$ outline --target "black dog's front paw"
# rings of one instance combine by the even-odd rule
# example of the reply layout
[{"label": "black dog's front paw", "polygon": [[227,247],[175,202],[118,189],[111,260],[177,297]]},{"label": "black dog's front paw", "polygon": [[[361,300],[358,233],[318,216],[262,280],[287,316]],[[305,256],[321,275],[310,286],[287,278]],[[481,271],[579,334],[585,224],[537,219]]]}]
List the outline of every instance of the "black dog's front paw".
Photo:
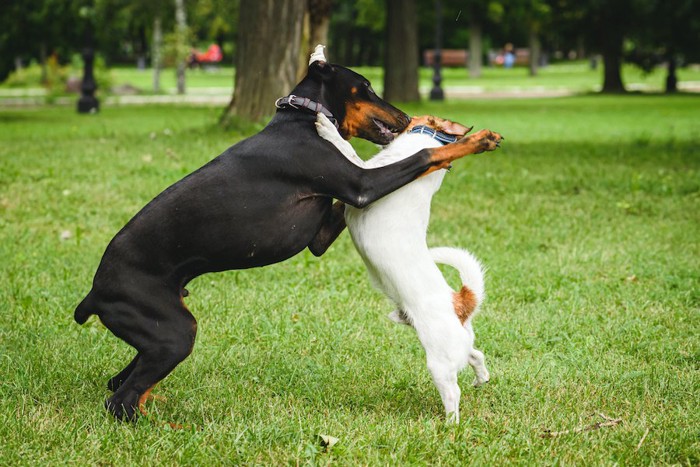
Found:
[{"label": "black dog's front paw", "polygon": [[134,391],[129,391],[124,394],[115,394],[105,401],[105,407],[117,420],[124,421],[134,422],[138,419],[139,411],[139,395]]}]

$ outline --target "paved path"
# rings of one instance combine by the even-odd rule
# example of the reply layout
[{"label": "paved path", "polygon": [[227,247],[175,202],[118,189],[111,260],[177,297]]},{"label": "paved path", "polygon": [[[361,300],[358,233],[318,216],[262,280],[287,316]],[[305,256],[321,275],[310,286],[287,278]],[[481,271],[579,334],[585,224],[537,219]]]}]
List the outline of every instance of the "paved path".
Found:
[{"label": "paved path", "polygon": [[[137,94],[133,95],[110,95],[100,98],[101,105],[105,106],[122,105],[153,105],[176,104],[223,106],[230,102],[232,91],[231,87],[213,87],[211,88],[191,88],[186,95],[178,95],[173,93],[154,95]],[[445,95],[447,99],[498,99],[559,97],[575,95],[581,91],[564,88],[529,87],[525,88],[507,88],[499,90],[488,90],[478,86],[445,87]],[[67,96],[52,98],[48,98],[44,89],[40,88],[32,89],[0,89],[0,108],[16,107],[39,106],[49,103],[56,105],[71,106],[76,105],[78,96]],[[700,82],[679,82],[679,90],[689,92],[700,92]],[[421,88],[423,99],[427,99],[429,88]],[[633,86],[628,86],[628,90],[643,90]]]},{"label": "paved path", "polygon": [[[178,95],[173,93],[154,95],[141,94],[127,95],[109,95],[105,97],[99,97],[101,105],[105,106],[120,105],[146,105],[179,104],[224,106],[230,102],[232,89],[228,87],[222,88],[191,88],[186,95]],[[462,87],[448,87],[444,90],[447,99],[484,99],[556,97],[574,95],[574,91],[567,89],[526,88],[522,89],[507,89],[496,91],[485,90],[477,86],[466,86]],[[54,105],[69,106],[76,104],[78,96],[67,96],[48,98],[44,89],[0,89],[0,107],[15,107],[38,106],[50,103]],[[428,97],[429,89],[420,89],[424,99]]]}]

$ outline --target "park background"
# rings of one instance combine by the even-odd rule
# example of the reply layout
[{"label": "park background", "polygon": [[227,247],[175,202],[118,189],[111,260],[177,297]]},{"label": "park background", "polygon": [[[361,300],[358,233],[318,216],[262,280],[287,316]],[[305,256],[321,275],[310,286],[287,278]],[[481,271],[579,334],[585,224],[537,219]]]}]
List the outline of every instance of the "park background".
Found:
[{"label": "park background", "polygon": [[[0,465],[71,464],[523,464],[696,464],[700,463],[700,263],[698,202],[700,198],[700,67],[700,2],[689,0],[340,1],[228,1],[33,0],[3,2],[0,6],[0,256]],[[428,244],[468,247],[487,265],[487,301],[473,325],[493,378],[489,385],[473,390],[469,368],[462,373],[462,424],[447,427],[415,333],[384,319],[392,306],[370,288],[362,263],[345,233],[321,259],[305,252],[283,263],[264,268],[203,276],[189,285],[188,305],[200,323],[195,352],[156,388],[163,399],[148,404],[150,416],[133,425],[114,422],[102,408],[107,381],[133,353],[94,318],[81,328],[72,321],[72,311],[86,292],[107,241],[154,195],[266,124],[276,98],[286,95],[303,74],[310,49],[320,41],[332,62],[350,66],[368,77],[377,91],[410,114],[433,114],[506,135],[501,149],[457,162],[434,200]],[[92,86],[83,80],[85,57],[93,56],[99,111],[77,112],[78,100],[92,97]],[[214,43],[221,50],[220,60],[192,60],[194,49],[205,53]],[[352,141],[365,158],[377,150],[371,143]],[[437,71],[429,62],[439,44],[442,67]],[[438,81],[445,100],[430,100]],[[339,439],[332,447],[324,446],[320,434]],[[186,428],[173,431],[166,422],[182,423]],[[443,270],[456,288],[457,276],[447,269]],[[504,67],[510,49],[516,63]]]}]

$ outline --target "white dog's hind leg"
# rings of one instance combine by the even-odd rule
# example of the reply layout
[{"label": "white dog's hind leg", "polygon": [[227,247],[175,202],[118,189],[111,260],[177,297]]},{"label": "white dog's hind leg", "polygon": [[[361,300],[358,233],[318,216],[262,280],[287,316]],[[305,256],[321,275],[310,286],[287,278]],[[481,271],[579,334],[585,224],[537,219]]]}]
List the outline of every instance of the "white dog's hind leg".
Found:
[{"label": "white dog's hind leg", "polygon": [[411,324],[406,315],[402,310],[398,309],[390,313],[387,317],[392,321],[396,323],[410,326]]},{"label": "white dog's hind leg", "polygon": [[351,162],[361,167],[365,168],[365,161],[359,157],[350,143],[344,139],[342,137],[331,121],[323,114],[318,112],[315,124],[319,136],[331,143]]},{"label": "white dog's hind leg", "polygon": [[468,360],[474,371],[476,376],[472,386],[478,387],[485,383],[489,382],[490,378],[489,372],[486,367],[485,364],[484,354],[480,351],[476,349],[472,349],[469,355],[469,359]]},{"label": "white dog's hind leg", "polygon": [[[490,378],[489,372],[485,365],[485,358],[483,353],[476,348],[472,347],[469,353],[468,362],[473,369],[476,376],[472,384],[475,388],[485,383],[489,382]],[[472,343],[474,342],[474,332],[471,325],[471,321],[467,321],[465,328],[470,335]]]}]

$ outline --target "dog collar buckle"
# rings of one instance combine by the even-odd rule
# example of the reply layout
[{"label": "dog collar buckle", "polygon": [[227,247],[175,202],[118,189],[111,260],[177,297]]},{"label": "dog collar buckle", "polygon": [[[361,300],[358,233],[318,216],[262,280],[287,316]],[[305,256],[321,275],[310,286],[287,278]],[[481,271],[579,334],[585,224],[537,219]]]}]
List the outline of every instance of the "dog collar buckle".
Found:
[{"label": "dog collar buckle", "polygon": [[339,125],[336,119],[331,112],[320,103],[311,100],[307,98],[300,97],[293,94],[289,94],[291,95],[279,98],[275,102],[275,107],[279,109],[292,108],[298,110],[306,110],[314,114],[323,113],[338,129]]}]

